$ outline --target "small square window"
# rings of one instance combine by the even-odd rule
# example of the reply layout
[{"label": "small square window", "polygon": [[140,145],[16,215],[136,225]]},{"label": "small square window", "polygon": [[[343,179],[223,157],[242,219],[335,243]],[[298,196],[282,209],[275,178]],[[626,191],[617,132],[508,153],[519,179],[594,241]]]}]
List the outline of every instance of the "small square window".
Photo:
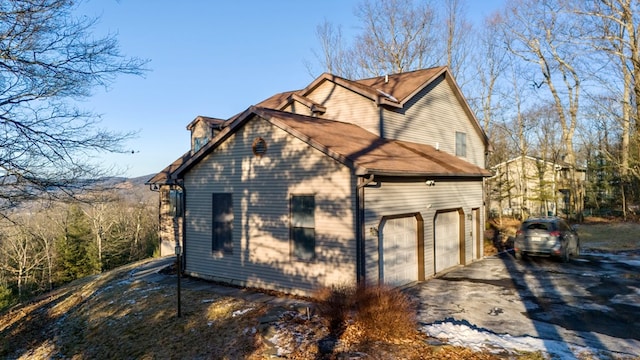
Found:
[{"label": "small square window", "polygon": [[193,144],[194,150],[193,149],[194,154],[196,152],[206,145],[208,141],[208,138],[206,137],[196,137],[194,140],[194,146]]}]

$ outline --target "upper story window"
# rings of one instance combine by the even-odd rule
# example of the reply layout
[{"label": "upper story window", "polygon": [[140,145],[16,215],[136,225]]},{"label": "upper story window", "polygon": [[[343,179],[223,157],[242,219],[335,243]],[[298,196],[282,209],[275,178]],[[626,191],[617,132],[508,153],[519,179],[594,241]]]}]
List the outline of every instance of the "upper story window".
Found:
[{"label": "upper story window", "polygon": [[455,153],[456,151],[456,156],[465,157],[466,157],[467,148],[466,139],[466,133],[460,132],[456,132],[456,146]]},{"label": "upper story window", "polygon": [[193,150],[194,154],[196,152],[201,148],[208,142],[208,138],[206,137],[197,137],[195,138],[194,139]]}]

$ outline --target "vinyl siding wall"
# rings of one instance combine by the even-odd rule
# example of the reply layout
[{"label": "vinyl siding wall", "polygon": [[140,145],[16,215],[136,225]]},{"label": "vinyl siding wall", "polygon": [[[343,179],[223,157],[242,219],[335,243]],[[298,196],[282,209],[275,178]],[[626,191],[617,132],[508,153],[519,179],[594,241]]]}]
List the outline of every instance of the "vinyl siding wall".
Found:
[{"label": "vinyl siding wall", "polygon": [[311,116],[313,115],[311,109],[307,106],[299,102],[295,101],[293,101],[293,102],[283,109],[283,111],[289,112],[302,115]]},{"label": "vinyl siding wall", "polygon": [[[279,290],[299,294],[307,294],[319,286],[355,282],[356,277],[355,228],[353,211],[355,183],[350,174],[350,170],[262,119],[255,117],[201,161],[185,175],[186,217],[186,272],[193,275],[236,284]],[[302,262],[292,258],[289,230],[289,202],[291,195],[315,195],[315,217],[316,261]],[[212,252],[212,193],[233,193],[233,253]],[[257,136],[266,140],[267,152],[262,158],[252,154],[252,143]]]},{"label": "vinyl siding wall", "polygon": [[375,102],[341,86],[331,82],[325,81],[311,93],[307,95],[308,98],[326,107],[326,113],[321,116],[322,118],[355,124],[376,135],[380,136],[379,117],[379,110]]},{"label": "vinyl siding wall", "polygon": [[483,138],[471,122],[476,120],[470,119],[455,95],[450,85],[445,79],[443,75],[425,88],[403,107],[405,108],[400,110],[385,108],[383,115],[383,121],[384,125],[383,136],[387,138],[426,144],[433,146],[439,145],[440,150],[455,155],[456,137],[456,131],[466,133],[466,141],[467,147],[465,160],[480,167],[485,167],[484,150]]},{"label": "vinyl siding wall", "polygon": [[[389,179],[376,186],[365,186],[365,254],[366,281],[370,283],[377,283],[379,275],[378,241],[377,232],[382,217],[410,213],[420,213],[424,221],[424,272],[426,277],[432,276],[435,272],[434,249],[434,223],[436,212],[440,210],[447,210],[462,209],[464,213],[465,264],[471,262],[473,257],[472,221],[470,217],[473,208],[482,208],[482,180],[436,180],[435,186],[425,186],[425,179],[414,179],[414,181],[396,181]],[[485,212],[480,211],[480,217]],[[483,223],[484,219],[479,222]]]}]

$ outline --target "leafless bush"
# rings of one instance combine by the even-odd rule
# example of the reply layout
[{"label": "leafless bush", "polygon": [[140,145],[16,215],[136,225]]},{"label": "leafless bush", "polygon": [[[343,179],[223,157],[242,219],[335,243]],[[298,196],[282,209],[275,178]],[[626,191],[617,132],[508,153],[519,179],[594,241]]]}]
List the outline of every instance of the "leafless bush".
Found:
[{"label": "leafless bush", "polygon": [[393,342],[400,340],[414,339],[417,327],[415,305],[409,297],[397,289],[386,286],[369,285],[356,287],[350,286],[342,286],[330,289],[326,288],[319,290],[316,294],[318,315],[326,319],[331,333],[335,338],[350,343],[364,343],[380,341]]}]

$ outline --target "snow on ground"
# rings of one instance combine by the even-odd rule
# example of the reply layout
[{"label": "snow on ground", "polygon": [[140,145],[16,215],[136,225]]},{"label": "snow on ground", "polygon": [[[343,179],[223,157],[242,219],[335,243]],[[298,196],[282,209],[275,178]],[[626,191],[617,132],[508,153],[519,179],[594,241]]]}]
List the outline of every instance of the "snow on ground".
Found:
[{"label": "snow on ground", "polygon": [[[634,254],[609,254],[589,253],[589,257],[574,259],[575,263],[588,263],[597,258],[593,265],[570,267],[551,261],[533,266],[517,262],[509,263],[512,268],[506,268],[504,260],[497,257],[490,257],[481,262],[452,271],[442,278],[433,279],[416,286],[414,294],[421,302],[422,307],[419,312],[422,332],[441,341],[479,351],[486,350],[498,353],[516,353],[520,351],[542,352],[546,357],[554,359],[603,358],[637,359],[640,354],[640,341],[630,338],[615,337],[613,332],[582,331],[571,326],[571,316],[590,315],[586,319],[595,319],[597,311],[605,316],[615,316],[616,310],[613,305],[640,306],[640,287],[629,284],[623,285],[630,291],[612,295],[609,299],[610,303],[602,303],[597,286],[608,286],[610,277],[629,276],[634,280],[640,271],[625,275],[616,264],[640,266],[640,258]],[[540,305],[545,305],[548,309],[540,313]],[[604,329],[599,325],[595,329]]]},{"label": "snow on ground", "polygon": [[[588,355],[597,356],[600,352],[591,348],[573,344],[562,341],[543,339],[529,336],[512,336],[508,334],[496,334],[486,330],[478,328],[465,321],[448,320],[446,321],[426,325],[422,327],[422,331],[429,336],[444,341],[452,345],[466,347],[476,351],[481,351],[486,350],[495,353],[515,353],[523,351],[532,352],[540,352],[554,359],[576,359],[578,355]],[[629,356],[631,354],[615,354],[622,357]]]}]

